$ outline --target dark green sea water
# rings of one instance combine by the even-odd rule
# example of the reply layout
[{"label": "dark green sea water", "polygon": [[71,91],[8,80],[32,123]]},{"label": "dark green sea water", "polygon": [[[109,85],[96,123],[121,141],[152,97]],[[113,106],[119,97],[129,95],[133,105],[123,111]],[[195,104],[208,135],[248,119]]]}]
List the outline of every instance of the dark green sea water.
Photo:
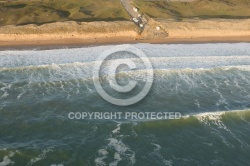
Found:
[{"label": "dark green sea water", "polygon": [[[182,166],[209,165],[250,165],[250,44],[246,43],[236,44],[182,44],[162,45],[138,44],[132,45],[145,53],[152,63],[154,70],[154,78],[153,85],[149,93],[142,101],[130,106],[122,107],[110,104],[97,93],[93,84],[92,71],[97,58],[102,52],[115,46],[100,46],[80,48],[71,48],[48,50],[8,50],[0,52],[0,166],[14,165],[19,166],[52,166],[121,165],[151,166],[172,165]],[[115,120],[98,120],[88,119],[72,120],[67,117],[70,112],[179,112],[184,116],[180,119],[174,120],[133,120],[129,119]],[[138,70],[129,74],[132,78],[141,82],[138,88],[143,85],[143,70]],[[127,75],[120,72],[119,77],[122,81],[126,81]],[[104,83],[104,87],[108,88],[109,85]],[[124,55],[125,59],[130,57]]]}]

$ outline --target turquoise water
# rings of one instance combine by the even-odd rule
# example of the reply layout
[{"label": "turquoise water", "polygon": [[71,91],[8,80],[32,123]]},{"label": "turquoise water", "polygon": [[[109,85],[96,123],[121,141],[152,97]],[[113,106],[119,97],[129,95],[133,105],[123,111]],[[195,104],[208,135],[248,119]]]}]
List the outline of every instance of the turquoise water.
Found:
[{"label": "turquoise water", "polygon": [[[250,44],[245,43],[233,44],[172,44],[168,45],[138,44],[132,45],[147,54],[154,68],[154,78],[153,85],[148,95],[141,101],[131,106],[123,107],[112,105],[100,97],[93,84],[92,71],[97,58],[102,52],[115,46],[98,46],[79,48],[69,48],[49,50],[8,50],[0,52],[0,166],[11,165],[43,166],[47,165],[51,166],[114,165],[192,165],[249,165],[250,143]],[[70,112],[179,112],[184,116],[180,119],[174,120],[134,120],[130,119],[112,120],[98,120],[88,119],[72,120],[67,117]],[[140,66],[137,70],[130,72],[129,76],[139,82],[139,90],[143,85],[143,70]],[[117,75],[121,82],[126,82],[128,78],[126,74],[121,73]],[[124,58],[132,58],[127,55],[120,55]],[[108,85],[103,81],[103,86],[108,89]],[[140,60],[133,59],[141,66]],[[112,90],[110,94],[115,95]]]}]

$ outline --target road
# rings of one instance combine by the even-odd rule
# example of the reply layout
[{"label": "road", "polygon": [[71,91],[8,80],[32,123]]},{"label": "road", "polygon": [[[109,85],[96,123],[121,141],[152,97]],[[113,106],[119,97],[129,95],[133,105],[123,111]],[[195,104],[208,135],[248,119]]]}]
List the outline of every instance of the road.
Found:
[{"label": "road", "polygon": [[130,4],[130,0],[120,0],[122,4],[132,18],[137,18],[138,17],[138,13],[133,10],[133,6]]}]

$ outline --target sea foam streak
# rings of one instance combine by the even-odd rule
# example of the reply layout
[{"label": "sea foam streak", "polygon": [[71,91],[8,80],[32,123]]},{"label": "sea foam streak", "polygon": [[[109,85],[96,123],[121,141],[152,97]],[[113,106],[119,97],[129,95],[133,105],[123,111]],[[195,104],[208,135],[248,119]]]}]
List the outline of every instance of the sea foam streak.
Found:
[{"label": "sea foam streak", "polygon": [[[0,51],[0,67],[8,67],[29,66],[33,65],[33,66],[50,64],[54,63],[57,64],[61,64],[79,62],[88,62],[95,61],[100,54],[105,50],[112,48],[114,46],[97,46],[93,47],[78,48],[68,49],[42,50],[11,51]],[[174,58],[183,57],[201,57],[205,58],[211,56],[250,56],[250,48],[249,43],[228,44],[216,44],[188,44],[190,45],[180,44],[161,45],[153,44],[133,44],[133,46],[143,51],[149,58],[154,57],[176,57]]]}]

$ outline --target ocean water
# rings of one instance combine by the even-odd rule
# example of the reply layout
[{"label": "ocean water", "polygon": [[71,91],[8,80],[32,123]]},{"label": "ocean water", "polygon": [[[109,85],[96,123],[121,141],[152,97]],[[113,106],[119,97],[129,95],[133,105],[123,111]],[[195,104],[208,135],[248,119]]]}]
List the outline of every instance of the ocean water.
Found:
[{"label": "ocean water", "polygon": [[[133,44],[132,46],[144,52],[151,62],[154,70],[154,76],[153,85],[147,96],[139,102],[133,105],[122,107],[111,104],[102,98],[97,92],[93,83],[92,71],[98,56],[103,52],[115,46],[95,46],[80,48],[69,48],[46,50],[35,49],[31,50],[8,50],[0,52],[0,166],[14,165],[21,166],[49,166],[120,165],[136,165],[140,166],[155,165],[191,165],[250,165],[250,43],[215,44]],[[72,112],[181,112],[182,119],[166,120],[130,119],[113,120],[97,119],[69,119],[68,114]],[[119,72],[117,76],[121,83],[128,81],[128,76],[140,82],[139,90],[143,85],[145,71],[142,66],[135,70],[128,72]],[[140,66],[140,60],[123,54],[123,60],[132,59]],[[106,88],[110,85],[104,81],[102,85]],[[99,78],[108,78],[105,73]],[[108,59],[106,67],[110,65]],[[124,66],[121,71],[127,70]],[[107,70],[104,65],[103,71]]]}]

